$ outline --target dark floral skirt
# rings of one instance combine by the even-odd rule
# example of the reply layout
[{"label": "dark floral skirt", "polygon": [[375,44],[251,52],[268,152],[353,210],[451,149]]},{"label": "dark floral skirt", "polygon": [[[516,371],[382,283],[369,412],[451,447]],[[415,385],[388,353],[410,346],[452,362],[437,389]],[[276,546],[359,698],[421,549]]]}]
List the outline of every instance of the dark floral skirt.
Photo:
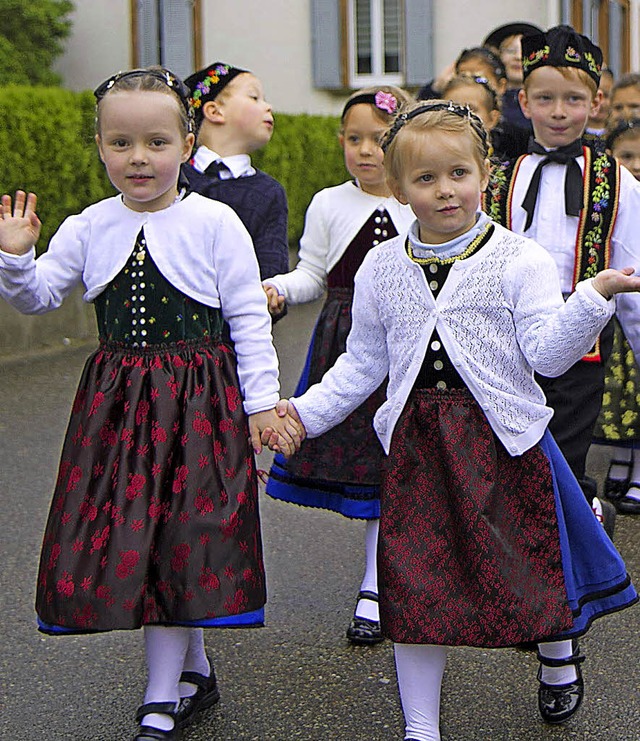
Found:
[{"label": "dark floral skirt", "polygon": [[[266,492],[274,498],[303,505],[329,509],[354,518],[370,519],[379,517],[379,486],[384,457],[384,452],[373,428],[373,415],[386,399],[386,382],[340,424],[319,437],[305,440],[299,452],[287,460],[281,455],[275,455]],[[353,290],[346,288],[335,288],[330,290],[315,327],[305,366],[295,394],[300,395],[323,377],[346,347],[346,340],[351,327],[351,309]]]},{"label": "dark floral skirt", "polygon": [[605,377],[605,390],[603,396],[601,409],[594,432],[594,441],[603,444],[638,447],[640,443],[640,373],[632,350],[618,322],[614,319],[614,330],[613,347],[607,363]]},{"label": "dark floral skirt", "polygon": [[136,349],[114,343],[104,344],[87,360],[73,406],[44,537],[37,586],[36,606],[41,630],[48,632],[100,631],[137,628],[146,624],[235,624],[248,624],[247,616],[263,607],[266,601],[255,466],[237,378],[235,353],[225,344],[202,340]]},{"label": "dark floral skirt", "polygon": [[382,626],[386,635],[396,642],[495,647],[512,645],[556,634],[573,626],[565,585],[552,475],[548,459],[537,445],[519,457],[511,457],[495,436],[478,404],[467,390],[440,391],[429,389],[413,392],[396,427],[381,490],[381,517],[378,560]]}]

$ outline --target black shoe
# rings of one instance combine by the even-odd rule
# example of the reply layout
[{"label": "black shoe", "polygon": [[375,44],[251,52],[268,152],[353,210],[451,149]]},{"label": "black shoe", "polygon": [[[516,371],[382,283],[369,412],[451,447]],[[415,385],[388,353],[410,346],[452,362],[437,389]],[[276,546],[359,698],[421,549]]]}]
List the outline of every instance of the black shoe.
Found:
[{"label": "black shoe", "polygon": [[565,722],[575,714],[581,705],[584,697],[584,682],[579,664],[584,660],[577,645],[571,657],[564,659],[552,659],[542,656],[538,652],[538,659],[541,664],[546,666],[555,667],[574,665],[576,670],[577,676],[575,681],[560,685],[551,685],[541,681],[542,667],[538,671],[539,688],[538,693],[538,705],[541,716],[546,723],[553,724],[559,724]]},{"label": "black shoe", "polygon": [[176,725],[181,728],[187,725],[193,721],[197,713],[210,707],[219,701],[220,696],[213,664],[209,656],[210,674],[208,677],[196,672],[186,671],[181,674],[180,681],[196,685],[197,689],[194,695],[187,697],[181,698],[176,715]]},{"label": "black shoe", "polygon": [[[370,645],[382,642],[384,639],[379,621],[359,617],[354,614],[350,624],[346,632],[346,635],[350,642],[356,645]],[[357,598],[356,608],[361,599],[365,599],[378,603],[378,594],[368,591],[360,591]]]},{"label": "black shoe", "polygon": [[138,709],[136,715],[136,721],[140,722],[145,716],[153,713],[167,715],[174,719],[174,729],[164,730],[146,725],[141,725],[138,734],[135,736],[134,741],[179,741],[181,734],[176,722],[176,707],[174,702],[157,702],[141,705]]},{"label": "black shoe", "polygon": [[[611,460],[604,483],[604,489],[603,496],[609,500],[614,501],[624,496],[630,485],[630,477],[632,461]],[[627,476],[623,479],[613,479],[610,475],[613,466],[623,467],[627,467]]]},{"label": "black shoe", "polygon": [[640,491],[640,482],[632,481],[622,495],[614,500],[612,500],[613,505],[619,514],[625,514],[636,515],[640,514],[640,500],[633,497],[628,496],[627,491],[632,488]]}]

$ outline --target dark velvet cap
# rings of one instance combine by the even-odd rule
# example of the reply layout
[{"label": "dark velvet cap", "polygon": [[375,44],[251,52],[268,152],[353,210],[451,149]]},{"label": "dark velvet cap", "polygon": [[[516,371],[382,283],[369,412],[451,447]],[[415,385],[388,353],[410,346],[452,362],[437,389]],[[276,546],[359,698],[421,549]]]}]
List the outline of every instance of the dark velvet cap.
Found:
[{"label": "dark velvet cap", "polygon": [[599,84],[603,58],[601,49],[591,42],[589,38],[576,32],[570,25],[559,25],[539,34],[522,37],[523,72],[525,79],[535,69],[545,66],[574,68],[583,70],[593,79],[597,88]]}]

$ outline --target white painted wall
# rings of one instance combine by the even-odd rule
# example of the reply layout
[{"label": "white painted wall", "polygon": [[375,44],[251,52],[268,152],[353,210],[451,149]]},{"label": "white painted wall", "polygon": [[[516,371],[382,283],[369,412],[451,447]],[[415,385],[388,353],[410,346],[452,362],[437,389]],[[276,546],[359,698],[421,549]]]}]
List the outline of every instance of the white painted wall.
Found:
[{"label": "white painted wall", "polygon": [[[310,43],[311,34],[309,1],[303,0],[203,0],[203,65],[219,60],[250,69],[262,79],[267,97],[277,112],[339,114],[345,96],[313,89]],[[72,35],[67,43],[67,50],[56,66],[66,86],[75,90],[92,89],[114,72],[131,67],[130,0],[75,0]],[[434,63],[436,72],[448,65],[463,48],[479,45],[490,30],[507,22],[527,20],[544,28],[557,24],[560,18],[560,0],[511,0],[507,5],[501,0],[434,0]],[[631,0],[631,60],[633,69],[640,70],[640,0]]]}]

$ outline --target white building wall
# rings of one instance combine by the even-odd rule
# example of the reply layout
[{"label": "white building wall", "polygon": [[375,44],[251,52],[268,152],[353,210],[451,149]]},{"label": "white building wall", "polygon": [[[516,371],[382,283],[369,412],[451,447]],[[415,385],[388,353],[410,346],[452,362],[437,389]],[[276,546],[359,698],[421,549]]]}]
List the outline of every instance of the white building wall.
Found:
[{"label": "white building wall", "polygon": [[119,70],[125,70],[131,67],[130,5],[128,0],[74,0],[75,9],[70,16],[72,23],[72,33],[66,44],[66,53],[58,59],[55,69],[62,77],[66,87],[77,91],[94,88],[101,82]]},{"label": "white building wall", "polygon": [[[203,65],[219,60],[250,69],[262,79],[267,97],[276,111],[291,113],[312,113],[335,114],[340,112],[345,96],[312,88],[310,2],[302,0],[203,0],[202,45]],[[72,15],[73,28],[66,52],[56,66],[66,86],[74,90],[91,89],[114,72],[131,67],[130,0],[75,0],[76,9]],[[503,0],[464,0],[460,2],[434,0],[434,67],[437,72],[451,63],[463,48],[479,45],[490,30],[507,22],[528,21],[545,28],[559,23],[561,0],[509,0],[507,12]],[[640,0],[631,0],[631,68],[640,71]]]}]

